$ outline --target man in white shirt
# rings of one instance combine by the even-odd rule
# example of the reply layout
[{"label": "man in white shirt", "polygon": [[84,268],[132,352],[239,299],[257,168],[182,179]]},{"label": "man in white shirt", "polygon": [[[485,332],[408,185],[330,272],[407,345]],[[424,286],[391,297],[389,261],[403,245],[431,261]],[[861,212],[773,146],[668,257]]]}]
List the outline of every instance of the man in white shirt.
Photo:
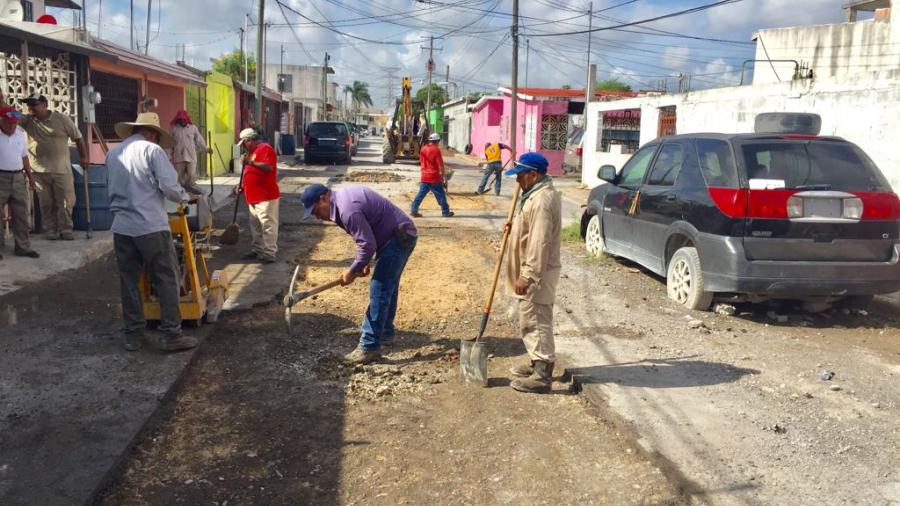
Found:
[{"label": "man in white shirt", "polygon": [[30,248],[28,212],[27,204],[29,197],[29,187],[33,191],[35,187],[28,156],[26,136],[18,125],[23,116],[14,107],[0,107],[0,207],[9,203],[12,213],[15,244],[14,255],[23,257],[38,258],[39,254]]}]

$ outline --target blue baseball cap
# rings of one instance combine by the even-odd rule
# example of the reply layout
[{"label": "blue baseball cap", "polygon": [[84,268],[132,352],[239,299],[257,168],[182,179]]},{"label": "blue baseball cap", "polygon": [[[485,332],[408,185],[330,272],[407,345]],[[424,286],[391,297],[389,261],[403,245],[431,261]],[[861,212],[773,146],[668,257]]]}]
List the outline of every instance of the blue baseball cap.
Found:
[{"label": "blue baseball cap", "polygon": [[330,190],[324,184],[312,184],[304,189],[300,199],[305,208],[305,212],[302,219],[306,220],[311,216],[315,205],[323,195],[327,194]]},{"label": "blue baseball cap", "polygon": [[514,167],[505,172],[505,176],[514,176],[520,173],[532,171],[536,171],[543,174],[546,174],[549,162],[541,153],[530,152],[522,155]]}]

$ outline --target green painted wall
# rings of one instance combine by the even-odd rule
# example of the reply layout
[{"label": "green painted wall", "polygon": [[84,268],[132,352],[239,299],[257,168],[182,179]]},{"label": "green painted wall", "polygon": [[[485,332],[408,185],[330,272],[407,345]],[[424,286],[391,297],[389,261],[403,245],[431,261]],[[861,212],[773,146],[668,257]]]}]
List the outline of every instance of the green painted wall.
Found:
[{"label": "green painted wall", "polygon": [[235,93],[231,76],[211,71],[206,78],[207,85],[206,92],[206,117],[212,140],[214,174],[219,175],[227,173],[229,168],[224,164],[230,163],[232,148],[236,140],[235,125]]}]

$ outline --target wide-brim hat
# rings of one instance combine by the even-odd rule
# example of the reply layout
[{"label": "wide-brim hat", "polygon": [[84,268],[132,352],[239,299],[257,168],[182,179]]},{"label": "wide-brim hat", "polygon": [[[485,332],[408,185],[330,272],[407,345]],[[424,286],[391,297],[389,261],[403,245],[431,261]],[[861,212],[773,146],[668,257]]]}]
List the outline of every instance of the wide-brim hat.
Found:
[{"label": "wide-brim hat", "polygon": [[135,127],[139,126],[149,128],[157,131],[160,135],[159,145],[165,149],[170,149],[174,147],[175,141],[169,132],[161,128],[159,117],[156,113],[149,112],[140,113],[134,122],[120,122],[115,124],[114,129],[117,134],[122,140],[132,135]]}]

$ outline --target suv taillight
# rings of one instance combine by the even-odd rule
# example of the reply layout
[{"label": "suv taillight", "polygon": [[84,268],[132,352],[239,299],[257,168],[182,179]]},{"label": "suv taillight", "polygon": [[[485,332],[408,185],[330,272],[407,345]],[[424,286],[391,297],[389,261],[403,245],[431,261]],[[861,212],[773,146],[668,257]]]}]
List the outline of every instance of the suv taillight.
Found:
[{"label": "suv taillight", "polygon": [[583,153],[583,149],[582,147],[578,147],[576,151],[576,155],[579,157],[581,157]]},{"label": "suv taillight", "polygon": [[345,145],[348,147],[350,147],[351,143],[351,139],[350,136],[346,136],[345,139]]},{"label": "suv taillight", "polygon": [[[776,219],[786,219],[802,217],[804,213],[802,198],[793,197],[799,190],[785,189],[755,189],[721,188],[709,187],[708,193],[715,204],[722,213],[731,218]],[[896,194],[889,192],[852,192],[854,198],[843,199],[843,218],[858,220],[895,220],[900,218],[900,199]]]}]

